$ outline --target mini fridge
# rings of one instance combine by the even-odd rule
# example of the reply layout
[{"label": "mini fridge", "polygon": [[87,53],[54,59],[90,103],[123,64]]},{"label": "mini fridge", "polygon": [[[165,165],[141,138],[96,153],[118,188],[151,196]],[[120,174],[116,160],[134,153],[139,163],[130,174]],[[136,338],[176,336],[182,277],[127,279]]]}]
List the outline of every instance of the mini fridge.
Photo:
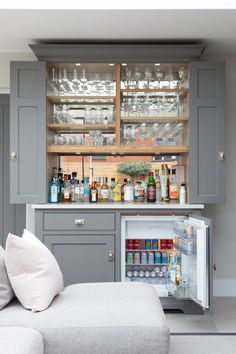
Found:
[{"label": "mini fridge", "polygon": [[200,314],[210,310],[212,305],[212,298],[211,235],[212,225],[211,220],[197,215],[189,216],[123,216],[121,227],[121,281],[128,282],[144,282],[152,285],[155,289],[162,303],[164,309],[175,310],[181,310],[187,314]]}]

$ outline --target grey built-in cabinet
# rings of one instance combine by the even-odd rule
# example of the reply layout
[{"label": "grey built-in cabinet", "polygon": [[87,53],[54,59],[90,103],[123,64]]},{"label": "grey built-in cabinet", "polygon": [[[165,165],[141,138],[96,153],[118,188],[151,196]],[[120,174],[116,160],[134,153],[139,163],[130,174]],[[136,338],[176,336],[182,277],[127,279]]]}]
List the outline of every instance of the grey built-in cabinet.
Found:
[{"label": "grey built-in cabinet", "polygon": [[36,210],[35,228],[36,234],[55,256],[63,273],[65,285],[69,285],[74,283],[93,282],[111,282],[119,279],[119,262],[120,224],[116,213],[107,211],[91,211],[83,212],[76,210]]},{"label": "grey built-in cabinet", "polygon": [[[47,203],[47,197],[46,116],[46,62],[11,62],[11,87],[10,118],[11,122],[10,131],[10,165],[11,203]],[[224,62],[205,62],[197,61],[190,63],[190,130],[189,179],[190,203],[219,203],[224,201],[224,117]]]}]

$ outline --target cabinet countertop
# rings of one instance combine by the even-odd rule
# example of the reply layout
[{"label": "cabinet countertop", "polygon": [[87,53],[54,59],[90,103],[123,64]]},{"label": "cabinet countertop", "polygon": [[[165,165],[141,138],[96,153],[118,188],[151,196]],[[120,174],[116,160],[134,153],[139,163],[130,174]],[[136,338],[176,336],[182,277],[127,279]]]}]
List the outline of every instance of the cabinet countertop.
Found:
[{"label": "cabinet countertop", "polygon": [[146,209],[161,210],[165,209],[169,210],[178,209],[204,209],[204,204],[175,204],[169,203],[171,204],[139,203],[100,203],[96,204],[86,203],[67,203],[69,204],[63,203],[53,204],[47,203],[49,204],[32,204],[31,207],[33,209],[71,209],[82,209],[86,210],[89,209],[94,210],[99,209],[103,210],[104,209],[114,210],[121,209],[126,209],[130,210],[134,209],[141,209],[145,210]]}]

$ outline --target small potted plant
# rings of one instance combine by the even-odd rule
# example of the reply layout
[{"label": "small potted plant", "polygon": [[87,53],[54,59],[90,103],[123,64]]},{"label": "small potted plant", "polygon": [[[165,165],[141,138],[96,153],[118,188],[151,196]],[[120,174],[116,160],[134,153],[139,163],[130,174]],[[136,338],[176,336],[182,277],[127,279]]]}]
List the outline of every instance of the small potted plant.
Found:
[{"label": "small potted plant", "polygon": [[118,166],[117,171],[120,173],[130,176],[132,180],[132,182],[134,182],[133,179],[141,175],[148,175],[148,174],[151,170],[151,164],[147,162],[142,162],[130,162],[120,163]]}]

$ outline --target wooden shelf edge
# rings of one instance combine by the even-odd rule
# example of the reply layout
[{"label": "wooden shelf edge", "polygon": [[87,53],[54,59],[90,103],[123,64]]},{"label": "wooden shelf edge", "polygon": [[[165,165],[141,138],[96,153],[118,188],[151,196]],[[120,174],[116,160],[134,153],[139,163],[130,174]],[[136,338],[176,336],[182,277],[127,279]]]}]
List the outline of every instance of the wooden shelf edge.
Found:
[{"label": "wooden shelf edge", "polygon": [[49,145],[47,149],[47,153],[70,154],[74,154],[74,155],[78,154],[84,155],[95,154],[100,155],[98,154],[115,155],[153,155],[166,154],[170,155],[179,154],[184,154],[189,152],[189,147],[184,145],[178,146],[154,146],[156,147],[148,146],[123,146],[125,145],[117,146],[92,146],[70,145]]},{"label": "wooden shelf edge", "polygon": [[125,122],[126,121],[145,121],[187,121],[189,120],[189,116],[180,116],[178,117],[121,117],[121,121]]},{"label": "wooden shelf edge", "polygon": [[129,89],[120,89],[120,92],[172,92],[183,93],[187,93],[189,92],[189,88],[183,88],[177,89],[179,88],[170,89],[172,88],[151,89],[152,88],[148,89],[131,89],[127,88]]},{"label": "wooden shelf edge", "polygon": [[94,130],[111,131],[115,131],[115,125],[111,124],[66,124],[48,124],[47,127],[52,130],[58,132],[77,132]]}]

